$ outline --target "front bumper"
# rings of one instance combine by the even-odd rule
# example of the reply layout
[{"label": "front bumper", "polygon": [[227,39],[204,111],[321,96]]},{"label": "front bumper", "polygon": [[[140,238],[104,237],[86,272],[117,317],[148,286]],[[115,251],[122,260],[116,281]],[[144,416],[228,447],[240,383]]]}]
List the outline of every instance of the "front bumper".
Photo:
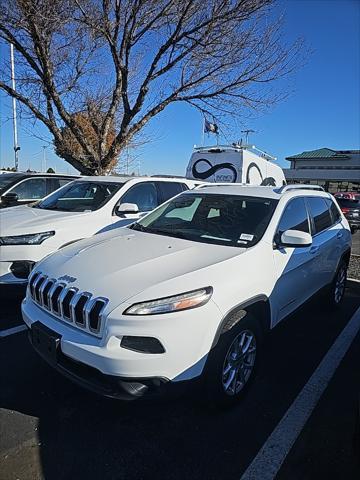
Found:
[{"label": "front bumper", "polygon": [[[38,322],[59,336],[59,355],[53,366],[62,373],[78,383],[103,395],[121,398],[129,395],[136,398],[142,395],[167,390],[170,384],[178,384],[198,378],[201,374],[220,319],[219,309],[211,300],[205,305],[197,309],[145,318],[137,318],[126,316],[119,318],[111,318],[111,312],[106,320],[106,326],[101,339],[66,322],[61,321],[42,309],[27,297],[22,304],[23,319],[29,328]],[[126,349],[121,347],[121,338],[128,335],[137,336],[149,336],[159,339],[165,348],[165,352],[160,354],[143,353]]]},{"label": "front bumper", "polygon": [[147,378],[126,378],[104,374],[98,370],[83,363],[78,362],[65,355],[61,350],[60,344],[56,349],[55,354],[39,350],[36,340],[33,334],[33,327],[36,323],[37,328],[44,329],[44,326],[40,322],[36,322],[28,332],[28,336],[31,344],[44,360],[48,363],[60,373],[75,383],[97,394],[108,397],[124,400],[132,400],[141,398],[145,396],[152,396],[164,391],[170,382],[168,379],[159,377]]}]

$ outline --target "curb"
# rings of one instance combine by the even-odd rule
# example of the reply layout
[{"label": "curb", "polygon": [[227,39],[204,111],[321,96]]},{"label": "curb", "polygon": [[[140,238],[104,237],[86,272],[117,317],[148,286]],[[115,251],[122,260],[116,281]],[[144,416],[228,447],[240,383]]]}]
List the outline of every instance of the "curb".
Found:
[{"label": "curb", "polygon": [[360,284],[360,280],[358,279],[351,278],[347,278],[347,281],[358,283]]}]

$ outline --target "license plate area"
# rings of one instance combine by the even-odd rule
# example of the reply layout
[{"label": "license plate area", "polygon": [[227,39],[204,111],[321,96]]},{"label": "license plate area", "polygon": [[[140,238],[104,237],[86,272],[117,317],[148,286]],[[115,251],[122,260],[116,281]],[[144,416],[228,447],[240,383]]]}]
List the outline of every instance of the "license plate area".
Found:
[{"label": "license plate area", "polygon": [[57,364],[57,354],[60,347],[61,335],[55,332],[39,322],[34,322],[31,327],[31,341],[33,346],[38,353],[46,359],[49,363],[53,364]]}]

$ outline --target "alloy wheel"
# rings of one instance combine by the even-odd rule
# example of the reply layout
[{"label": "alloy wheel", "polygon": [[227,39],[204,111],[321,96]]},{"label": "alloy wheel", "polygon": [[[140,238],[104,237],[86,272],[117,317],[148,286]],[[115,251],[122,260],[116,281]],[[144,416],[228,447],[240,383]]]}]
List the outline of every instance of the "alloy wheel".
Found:
[{"label": "alloy wheel", "polygon": [[253,370],[256,357],[256,339],[254,333],[249,330],[242,330],[235,338],[228,349],[223,366],[222,377],[222,383],[225,393],[230,396],[233,396],[237,394],[243,389],[249,378]]},{"label": "alloy wheel", "polygon": [[339,304],[342,299],[343,296],[345,291],[346,279],[346,267],[342,266],[339,270],[336,277],[334,293],[334,299],[336,304]]}]

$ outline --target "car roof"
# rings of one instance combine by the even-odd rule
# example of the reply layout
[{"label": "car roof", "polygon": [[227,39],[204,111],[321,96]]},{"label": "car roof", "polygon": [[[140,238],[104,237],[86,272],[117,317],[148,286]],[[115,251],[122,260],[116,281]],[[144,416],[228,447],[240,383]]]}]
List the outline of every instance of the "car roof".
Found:
[{"label": "car roof", "polygon": [[175,182],[190,183],[194,183],[194,181],[185,178],[177,177],[148,176],[127,176],[106,175],[102,176],[83,176],[78,179],[82,181],[107,182],[124,183],[131,180],[142,181],[148,180],[153,181]]},{"label": "car roof", "polygon": [[51,173],[43,172],[45,173],[35,172],[14,172],[8,171],[10,172],[5,172],[2,174],[7,175],[12,175],[14,179],[15,177],[21,178],[34,177],[38,176],[42,177],[46,176],[47,177],[57,177],[74,178],[79,178],[79,175],[70,174],[56,173]]},{"label": "car roof", "polygon": [[[279,200],[283,196],[324,196],[328,198],[329,194],[323,190],[311,185],[287,185],[282,187],[264,186],[257,186],[246,184],[237,184],[234,183],[230,184],[210,184],[197,187],[196,190],[202,193],[211,194],[236,195],[246,196],[275,199]],[[184,193],[191,193],[192,191]]]}]

